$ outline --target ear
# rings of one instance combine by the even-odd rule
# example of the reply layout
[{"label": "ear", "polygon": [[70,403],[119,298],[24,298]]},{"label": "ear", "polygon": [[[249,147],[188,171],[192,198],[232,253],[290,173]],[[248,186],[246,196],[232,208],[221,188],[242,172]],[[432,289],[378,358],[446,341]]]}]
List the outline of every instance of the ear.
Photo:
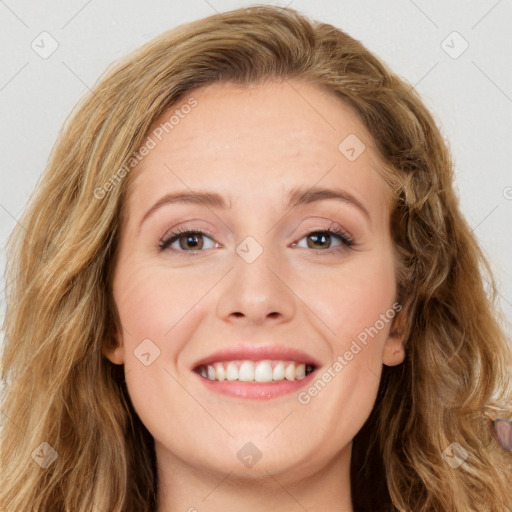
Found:
[{"label": "ear", "polygon": [[102,351],[103,353],[113,364],[120,365],[125,363],[125,350],[122,338],[118,333],[117,329],[114,327],[110,330],[112,331],[110,339],[103,344]]},{"label": "ear", "polygon": [[114,348],[105,347],[102,349],[103,353],[112,363],[117,365],[121,365],[125,363],[125,359],[124,346],[121,346]]},{"label": "ear", "polygon": [[392,322],[390,330],[384,346],[382,357],[382,362],[387,366],[394,366],[402,363],[405,358],[405,349],[404,347],[406,335],[406,328],[409,311],[408,305],[399,309]]}]

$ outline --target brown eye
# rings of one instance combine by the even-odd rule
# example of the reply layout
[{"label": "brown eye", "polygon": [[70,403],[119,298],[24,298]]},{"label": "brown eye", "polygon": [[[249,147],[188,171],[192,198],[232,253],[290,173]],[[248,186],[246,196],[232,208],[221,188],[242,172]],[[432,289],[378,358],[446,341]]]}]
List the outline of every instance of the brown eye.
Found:
[{"label": "brown eye", "polygon": [[[214,241],[203,233],[199,231],[189,231],[171,233],[169,237],[161,241],[159,247],[162,251],[170,247],[171,250],[185,252],[200,251],[203,249],[213,248],[215,245]],[[206,241],[211,241],[210,246],[205,247]]]},{"label": "brown eye", "polygon": [[[337,233],[330,230],[322,230],[320,231],[315,231],[308,234],[301,239],[294,245],[301,247],[327,252],[331,249],[336,250],[342,250],[345,248],[353,245],[352,241],[348,236],[343,233]],[[301,242],[306,238],[306,246]],[[337,243],[333,244],[333,240],[337,240]]]},{"label": "brown eye", "polygon": [[188,249],[193,250],[201,249],[203,246],[203,242],[202,235],[193,233],[195,234],[191,234],[181,235],[178,237],[179,243],[180,248],[184,250]]},{"label": "brown eye", "polygon": [[319,249],[330,248],[331,239],[330,235],[325,232],[317,232],[312,234],[308,235],[307,240],[308,238],[308,247],[314,249]]}]

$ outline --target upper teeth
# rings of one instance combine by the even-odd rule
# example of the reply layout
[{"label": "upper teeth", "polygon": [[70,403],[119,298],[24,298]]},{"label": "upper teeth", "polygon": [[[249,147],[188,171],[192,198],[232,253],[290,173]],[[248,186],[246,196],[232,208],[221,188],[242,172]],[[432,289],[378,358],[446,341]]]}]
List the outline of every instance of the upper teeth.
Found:
[{"label": "upper teeth", "polygon": [[[287,361],[274,361],[266,360],[255,362],[248,360],[240,361],[219,362],[212,365],[201,366],[199,370],[200,374],[210,380],[226,381],[265,382],[279,381],[285,379],[290,381],[303,379],[306,375],[306,364]],[[308,370],[312,372],[312,368],[308,366]]]}]

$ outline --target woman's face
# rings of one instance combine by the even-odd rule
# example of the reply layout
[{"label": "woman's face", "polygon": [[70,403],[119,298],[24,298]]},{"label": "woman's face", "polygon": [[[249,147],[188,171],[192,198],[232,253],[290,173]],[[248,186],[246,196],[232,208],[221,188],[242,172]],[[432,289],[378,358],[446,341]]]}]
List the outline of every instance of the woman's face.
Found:
[{"label": "woman's face", "polygon": [[404,360],[401,340],[391,335],[392,321],[401,307],[395,303],[395,273],[389,226],[389,200],[372,140],[355,113],[338,99],[314,85],[297,81],[245,87],[220,82],[197,90],[161,117],[163,124],[178,110],[176,117],[163,128],[156,123],[146,154],[131,174],[126,221],[122,227],[113,291],[122,326],[116,352],[104,350],[111,361],[125,364],[126,383],[135,409],[155,440],[158,463],[255,476],[280,473],[304,477],[331,463],[337,455],[350,453],[351,441],[364,423],[374,405],[383,363],[392,366]]}]

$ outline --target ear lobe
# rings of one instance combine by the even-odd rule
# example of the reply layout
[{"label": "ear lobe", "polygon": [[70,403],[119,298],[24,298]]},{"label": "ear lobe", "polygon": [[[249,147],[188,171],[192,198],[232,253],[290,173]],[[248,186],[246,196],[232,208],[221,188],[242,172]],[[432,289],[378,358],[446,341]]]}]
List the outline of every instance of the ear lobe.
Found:
[{"label": "ear lobe", "polygon": [[385,343],[382,358],[385,365],[390,366],[394,366],[402,363],[405,358],[405,352],[404,343],[405,345],[407,318],[408,318],[410,302],[399,311],[393,320],[388,336]]},{"label": "ear lobe", "polygon": [[125,363],[125,350],[123,344],[115,348],[103,347],[102,350],[103,354],[114,364],[120,365]]},{"label": "ear lobe", "polygon": [[120,365],[125,363],[125,351],[122,339],[120,339],[115,328],[111,328],[111,337],[109,341],[104,343],[102,347],[102,351],[105,356],[114,364]]},{"label": "ear lobe", "polygon": [[384,348],[383,355],[383,363],[387,366],[394,366],[400,364],[404,361],[405,357],[405,352],[402,340],[399,338],[395,338],[390,336],[386,341]]}]

